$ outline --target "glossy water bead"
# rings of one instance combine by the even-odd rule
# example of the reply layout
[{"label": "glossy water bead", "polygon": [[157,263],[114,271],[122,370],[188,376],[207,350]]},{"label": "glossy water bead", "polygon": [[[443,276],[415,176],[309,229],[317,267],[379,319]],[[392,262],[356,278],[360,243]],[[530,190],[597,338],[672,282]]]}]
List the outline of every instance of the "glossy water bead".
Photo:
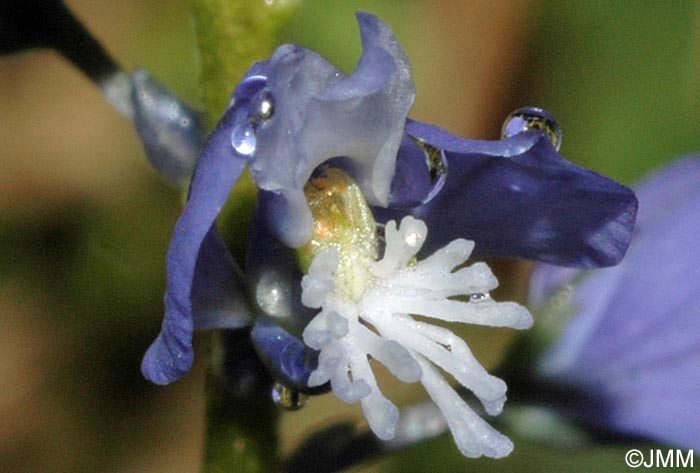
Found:
[{"label": "glossy water bead", "polygon": [[562,138],[562,133],[560,128],[553,116],[543,109],[535,107],[524,107],[516,110],[508,115],[503,125],[501,134],[502,138],[508,138],[527,131],[534,130],[544,131],[557,151],[560,149]]}]

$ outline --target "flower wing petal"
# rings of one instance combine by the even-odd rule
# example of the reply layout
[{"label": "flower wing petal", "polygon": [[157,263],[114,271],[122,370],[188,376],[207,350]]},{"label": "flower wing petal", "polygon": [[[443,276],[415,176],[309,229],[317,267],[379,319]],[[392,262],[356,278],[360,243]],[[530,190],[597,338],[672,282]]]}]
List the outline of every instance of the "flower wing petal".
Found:
[{"label": "flower wing petal", "polygon": [[226,200],[232,187],[246,166],[246,159],[234,152],[230,142],[231,129],[238,110],[234,107],[226,112],[209,139],[195,169],[187,204],[175,227],[167,257],[167,285],[165,299],[165,315],[160,334],[145,354],[142,364],[142,372],[146,378],[158,384],[167,384],[177,379],[189,370],[193,360],[192,343],[192,333],[194,326],[191,295],[197,262],[202,246],[213,228],[219,212]]},{"label": "flower wing petal", "polygon": [[[499,141],[479,141],[460,138],[432,125],[407,120],[406,133],[414,138],[445,152],[447,170],[443,187],[431,200],[407,212],[425,221],[432,230],[422,251],[427,255],[454,238],[466,238],[475,241],[476,257],[516,257],[538,260],[566,266],[593,267],[613,265],[620,261],[628,246],[634,223],[637,201],[631,190],[607,178],[569,163],[556,152],[543,132],[527,132]],[[381,220],[395,219],[407,210],[376,210]]]},{"label": "flower wing petal", "polygon": [[194,330],[215,329],[234,329],[251,325],[252,312],[249,306],[246,288],[242,273],[230,253],[215,225],[206,236],[197,259],[191,292],[191,298],[194,326]]}]

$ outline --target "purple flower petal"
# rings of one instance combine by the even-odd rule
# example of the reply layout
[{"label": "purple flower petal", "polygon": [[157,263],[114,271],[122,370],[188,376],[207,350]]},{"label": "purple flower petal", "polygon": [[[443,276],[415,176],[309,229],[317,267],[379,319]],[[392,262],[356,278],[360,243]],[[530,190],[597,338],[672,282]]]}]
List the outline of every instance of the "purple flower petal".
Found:
[{"label": "purple flower petal", "polygon": [[[689,448],[695,447],[700,441],[700,414],[696,407],[700,402],[700,379],[697,368],[700,363],[700,246],[696,243],[700,222],[700,157],[694,157],[672,164],[639,186],[637,192],[640,204],[638,226],[627,256],[618,267],[595,272],[576,287],[571,302],[577,313],[560,340],[540,362],[539,367],[543,376],[573,385],[590,393],[598,399],[598,407],[578,414],[594,424],[628,433],[642,435]],[[547,277],[536,279],[540,286],[533,290],[543,293],[542,285],[549,285]],[[552,270],[543,264],[536,269],[535,275]]]},{"label": "purple flower petal", "polygon": [[311,373],[318,367],[318,352],[309,348],[274,322],[258,319],[255,324],[251,334],[254,346],[260,358],[276,379],[292,389],[305,393],[321,394],[331,389],[328,383],[320,387],[308,388],[308,379]]},{"label": "purple flower petal", "polygon": [[620,431],[660,440],[671,445],[679,446],[689,449],[695,449],[700,442],[700,417],[697,397],[685,394],[677,395],[673,393],[653,393],[657,395],[633,398],[624,403],[615,403],[603,419],[598,419],[603,424]]},{"label": "purple flower petal", "polygon": [[426,164],[426,156],[424,151],[411,136],[405,133],[398,152],[395,173],[391,185],[389,206],[393,209],[408,209],[422,205],[428,198],[433,186],[429,168]]},{"label": "purple flower petal", "polygon": [[402,138],[404,121],[414,98],[414,91],[407,59],[389,28],[377,18],[360,12],[358,16],[364,52],[352,76],[345,76],[318,54],[292,45],[280,46],[267,62],[267,93],[274,102],[274,112],[268,119],[258,123],[255,131],[256,147],[251,159],[251,174],[260,188],[277,193],[285,202],[275,220],[280,225],[275,230],[278,238],[290,247],[299,247],[309,240],[312,229],[311,215],[302,190],[315,167],[334,157],[344,156],[351,165],[349,171],[354,175],[370,202],[386,205],[395,165],[396,153]]},{"label": "purple flower petal", "polygon": [[[475,256],[480,257],[515,257],[538,260],[566,266],[593,267],[613,265],[620,261],[629,244],[636,210],[636,199],[631,190],[607,178],[569,163],[555,151],[545,134],[540,132],[526,132],[500,141],[479,141],[460,138],[434,126],[409,120],[406,124],[406,134],[444,152],[446,160],[446,173],[442,189],[423,205],[407,211],[413,215],[425,221],[431,230],[422,252],[429,253],[455,238],[466,238],[475,241]],[[402,209],[376,209],[380,221],[396,219],[406,212]],[[408,197],[405,192],[397,199],[404,202]]]},{"label": "purple flower petal", "polygon": [[248,294],[242,274],[221,237],[215,226],[211,230],[206,236],[197,259],[190,297],[192,307],[194,326],[194,330],[217,329],[233,329],[252,325],[252,313],[249,305]]},{"label": "purple flower petal", "polygon": [[301,302],[301,279],[303,275],[299,268],[296,251],[286,246],[273,235],[271,227],[274,223],[276,205],[285,205],[285,202],[272,192],[261,190],[258,195],[258,200],[249,229],[248,236],[246,267],[246,278],[257,310],[260,315],[251,334],[256,351],[268,370],[273,373],[276,379],[291,388],[304,392],[320,393],[318,389],[308,389],[307,382],[309,374],[317,368],[318,353],[304,345],[298,338],[307,324],[318,311],[303,306]]},{"label": "purple flower petal", "polygon": [[231,145],[231,132],[233,124],[242,108],[232,107],[224,115],[209,139],[196,167],[191,186],[189,200],[176,225],[167,258],[167,285],[165,299],[165,314],[160,334],[145,354],[141,369],[145,377],[157,384],[167,384],[177,379],[189,370],[193,360],[191,341],[194,321],[191,296],[197,261],[206,237],[210,238],[218,214],[246,164],[245,158],[235,153]]},{"label": "purple flower petal", "polygon": [[303,274],[299,267],[296,251],[285,245],[274,236],[272,228],[278,214],[276,205],[284,205],[284,200],[278,198],[277,194],[262,190],[258,194],[258,199],[248,231],[246,255],[246,277],[252,298],[260,315],[276,322],[294,335],[300,336],[307,324],[318,311],[308,308],[301,303],[301,281]]}]

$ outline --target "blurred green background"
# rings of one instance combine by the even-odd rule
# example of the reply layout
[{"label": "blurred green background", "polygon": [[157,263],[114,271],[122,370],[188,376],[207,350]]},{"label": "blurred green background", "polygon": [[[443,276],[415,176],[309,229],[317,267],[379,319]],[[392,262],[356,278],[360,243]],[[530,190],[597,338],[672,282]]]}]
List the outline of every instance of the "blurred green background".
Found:
[{"label": "blurred green background", "polygon": [[[179,193],[163,184],[149,168],[131,124],[107,105],[94,85],[53,52],[36,51],[0,58],[0,380],[0,471],[197,472],[203,439],[203,350],[199,351],[195,371],[169,387],[155,387],[142,379],[139,370],[141,356],[159,330],[165,277],[163,260],[180,205]],[[700,151],[700,3],[693,1],[491,1],[306,0],[284,34],[285,39],[318,51],[346,72],[352,71],[360,50],[354,10],[375,12],[393,28],[412,62],[417,98],[411,116],[472,138],[495,139],[508,112],[525,105],[539,105],[554,114],[563,130],[563,156],[628,184],[674,156]],[[199,105],[198,60],[188,0],[66,1],[66,3],[126,69],[143,66],[190,103]],[[627,447],[600,447],[574,451],[555,449],[513,434],[515,453],[502,461],[462,459],[448,436],[387,459],[359,467],[356,471],[627,471],[623,456]],[[329,395],[282,419],[283,451],[289,452],[315,427],[336,419],[359,418],[359,406],[345,406]],[[466,336],[487,366],[496,365],[507,337],[501,332],[473,331]],[[393,396],[409,401],[422,398],[415,386],[392,386]],[[501,279],[522,275],[522,266],[500,264]],[[523,297],[524,287],[503,281],[512,297]]]}]

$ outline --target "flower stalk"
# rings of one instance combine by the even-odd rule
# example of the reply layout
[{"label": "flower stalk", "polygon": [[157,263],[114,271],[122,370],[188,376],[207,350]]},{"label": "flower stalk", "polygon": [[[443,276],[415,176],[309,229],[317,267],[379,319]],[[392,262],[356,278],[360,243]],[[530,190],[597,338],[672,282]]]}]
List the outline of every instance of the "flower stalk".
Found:
[{"label": "flower stalk", "polygon": [[[243,473],[252,472],[275,471],[277,444],[276,434],[278,411],[270,397],[272,386],[269,376],[264,369],[252,370],[259,377],[246,387],[250,390],[241,395],[241,386],[236,386],[234,379],[228,379],[223,370],[234,368],[227,365],[224,346],[233,343],[226,334],[214,333],[209,341],[211,358],[206,387],[207,407],[207,419],[203,473],[234,471]],[[266,58],[278,43],[278,34],[301,2],[297,0],[291,1],[193,0],[192,7],[201,66],[200,77],[201,96],[208,122],[214,124],[229,102],[231,90],[252,62]],[[257,189],[248,176],[240,180],[232,192],[237,197],[225,213],[243,221],[249,220]],[[245,232],[228,236],[231,241],[241,243],[241,247],[233,249],[242,252],[242,244],[245,240]],[[250,338],[247,330],[240,330],[246,334],[237,341],[242,343]],[[232,360],[244,369],[243,362]],[[254,353],[253,348],[246,345],[249,353]],[[245,225],[234,226],[244,229]]]}]

